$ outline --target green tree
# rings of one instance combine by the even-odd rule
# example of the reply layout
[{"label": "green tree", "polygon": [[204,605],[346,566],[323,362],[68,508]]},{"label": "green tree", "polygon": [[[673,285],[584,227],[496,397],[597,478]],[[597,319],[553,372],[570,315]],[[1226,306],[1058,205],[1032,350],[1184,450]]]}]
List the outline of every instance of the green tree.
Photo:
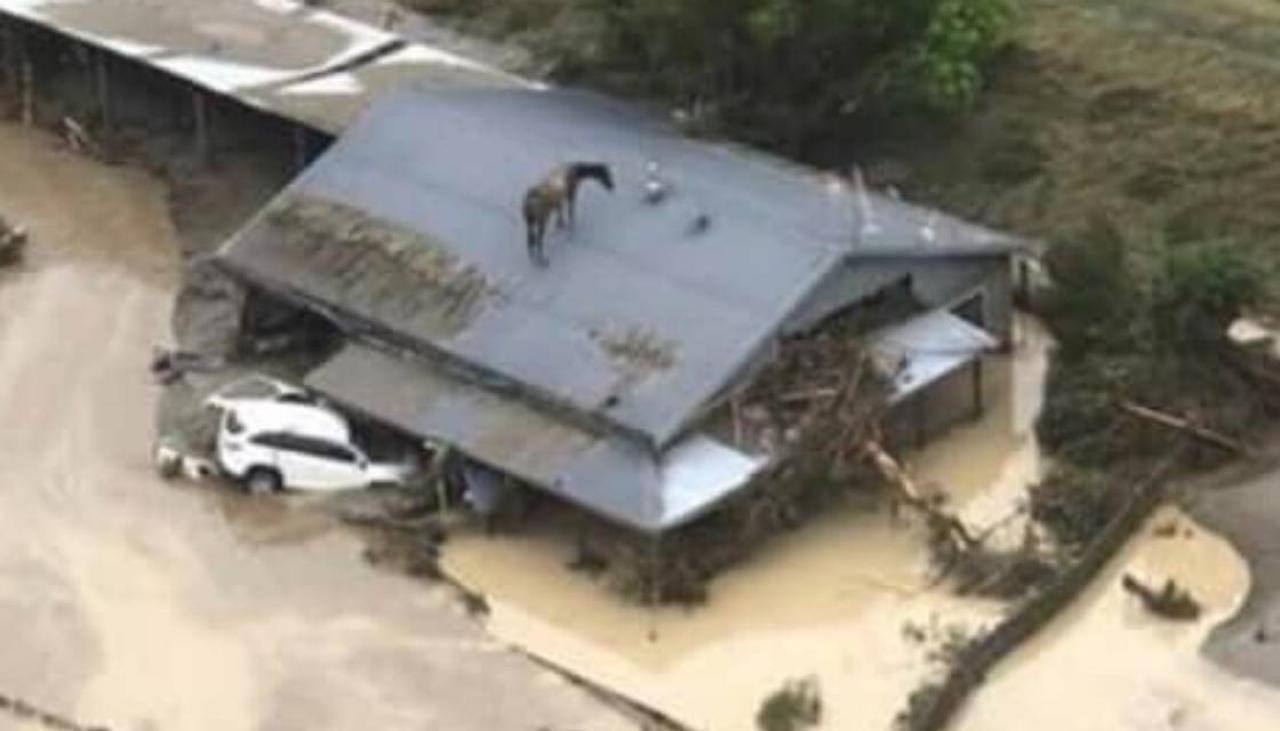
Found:
[{"label": "green tree", "polygon": [[598,56],[579,66],[622,78],[649,95],[686,104],[696,102],[739,130],[769,138],[783,137],[782,143],[802,143],[806,136],[827,130],[851,114],[881,102],[924,103],[949,110],[962,109],[975,102],[982,83],[982,70],[1000,45],[1012,16],[1010,0],[577,0],[601,19],[601,42],[591,50]]}]

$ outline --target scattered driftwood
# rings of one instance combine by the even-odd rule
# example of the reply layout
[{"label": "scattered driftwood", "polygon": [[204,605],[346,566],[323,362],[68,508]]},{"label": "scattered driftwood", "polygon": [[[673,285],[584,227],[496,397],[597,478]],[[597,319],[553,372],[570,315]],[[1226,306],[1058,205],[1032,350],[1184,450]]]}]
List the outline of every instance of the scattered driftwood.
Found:
[{"label": "scattered driftwood", "polygon": [[68,147],[74,152],[96,158],[102,158],[101,147],[82,124],[72,117],[68,116],[62,119],[62,133]]},{"label": "scattered driftwood", "polygon": [[1199,440],[1234,453],[1247,456],[1252,452],[1245,444],[1204,426],[1195,423],[1188,419],[1169,414],[1126,400],[1119,403],[1119,408],[1128,414],[1169,428],[1181,431]]},{"label": "scattered driftwood", "polygon": [[0,216],[0,266],[11,266],[20,263],[24,257],[28,239],[28,235],[25,227],[13,225]]},{"label": "scattered driftwood", "polygon": [[1202,611],[1201,604],[1186,590],[1181,587],[1172,579],[1167,579],[1158,591],[1128,573],[1122,577],[1122,587],[1140,600],[1146,609],[1157,616],[1176,621],[1193,621],[1199,618]]},{"label": "scattered driftwood", "polygon": [[954,552],[961,553],[973,550],[980,546],[980,542],[958,518],[942,509],[938,501],[927,496],[895,458],[874,438],[864,443],[863,448],[874,466],[891,486],[897,489],[899,500],[924,515],[930,527],[949,541]]}]

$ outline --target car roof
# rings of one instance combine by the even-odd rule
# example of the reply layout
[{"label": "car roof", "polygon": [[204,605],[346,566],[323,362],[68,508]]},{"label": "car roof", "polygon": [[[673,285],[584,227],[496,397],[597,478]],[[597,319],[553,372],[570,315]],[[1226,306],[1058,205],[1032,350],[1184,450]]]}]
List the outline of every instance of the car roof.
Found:
[{"label": "car roof", "polygon": [[280,402],[272,400],[245,400],[234,403],[233,410],[249,432],[287,432],[345,442],[349,442],[351,433],[349,424],[343,416],[329,409],[314,405]]}]

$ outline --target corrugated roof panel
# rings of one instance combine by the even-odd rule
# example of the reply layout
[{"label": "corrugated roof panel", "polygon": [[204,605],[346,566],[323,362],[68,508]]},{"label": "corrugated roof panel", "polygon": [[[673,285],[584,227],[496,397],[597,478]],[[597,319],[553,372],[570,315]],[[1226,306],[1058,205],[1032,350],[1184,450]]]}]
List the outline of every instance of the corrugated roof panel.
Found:
[{"label": "corrugated roof panel", "polygon": [[[501,71],[425,45],[408,44],[392,33],[289,0],[0,0],[0,11],[46,27],[185,80],[197,86],[333,133],[341,131],[363,111],[376,94],[409,81],[449,88],[487,88],[531,85]],[[361,59],[372,59],[371,63],[351,65]]]},{"label": "corrugated roof panel", "polygon": [[516,476],[608,518],[644,531],[663,531],[695,518],[742,486],[764,462],[740,454],[706,437],[695,436],[683,441],[661,457],[636,444],[592,434],[541,413],[515,400],[464,382],[426,364],[396,357],[361,345],[348,345],[335,357],[308,375],[306,384],[348,408],[374,416],[409,433],[450,444],[474,458]]},{"label": "corrugated roof panel", "polygon": [[[368,263],[356,256],[337,271],[318,271],[314,252],[285,257],[277,251],[289,232],[272,228],[269,214],[224,248],[224,257],[237,267],[297,286],[337,307],[373,317],[480,370],[500,375],[554,402],[596,414],[658,447],[678,436],[689,420],[741,367],[844,254],[841,248],[795,230],[804,208],[823,207],[821,188],[812,180],[735,158],[615,115],[614,109],[572,94],[525,92],[416,93],[400,95],[382,103],[301,177],[273,207],[280,210],[301,201],[330,201],[380,224],[406,230],[480,274],[497,292],[455,329],[420,326],[418,317],[375,302],[377,291],[412,289],[412,281],[366,286],[359,281]],[[556,165],[571,160],[600,160],[614,167],[617,186],[612,194],[584,186],[573,232],[552,232],[550,268],[533,266],[525,251],[520,202],[526,189]],[[654,158],[672,181],[671,200],[656,207],[642,201],[643,169]],[[697,211],[706,211],[711,223],[704,233],[688,233]]]},{"label": "corrugated roof panel", "polygon": [[945,310],[935,310],[869,335],[868,340],[873,353],[887,363],[895,364],[894,375],[894,391],[890,400],[896,402],[906,398],[980,356],[985,351],[995,348],[999,342],[990,334]]}]

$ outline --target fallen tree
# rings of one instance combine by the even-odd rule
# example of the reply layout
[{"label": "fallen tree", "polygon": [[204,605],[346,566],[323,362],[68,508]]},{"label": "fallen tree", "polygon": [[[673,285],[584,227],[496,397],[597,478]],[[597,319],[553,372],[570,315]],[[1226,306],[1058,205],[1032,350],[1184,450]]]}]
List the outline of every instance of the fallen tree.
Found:
[{"label": "fallen tree", "polygon": [[1160,503],[1165,482],[1185,452],[1185,447],[1177,450],[1158,465],[1155,470],[1130,490],[1122,508],[1111,519],[1084,552],[1052,581],[987,633],[969,642],[955,652],[945,676],[940,682],[929,683],[916,690],[908,700],[907,707],[897,716],[896,727],[901,731],[940,731],[945,728],[967,699],[982,683],[992,668],[1070,604],[1090,583]]}]

